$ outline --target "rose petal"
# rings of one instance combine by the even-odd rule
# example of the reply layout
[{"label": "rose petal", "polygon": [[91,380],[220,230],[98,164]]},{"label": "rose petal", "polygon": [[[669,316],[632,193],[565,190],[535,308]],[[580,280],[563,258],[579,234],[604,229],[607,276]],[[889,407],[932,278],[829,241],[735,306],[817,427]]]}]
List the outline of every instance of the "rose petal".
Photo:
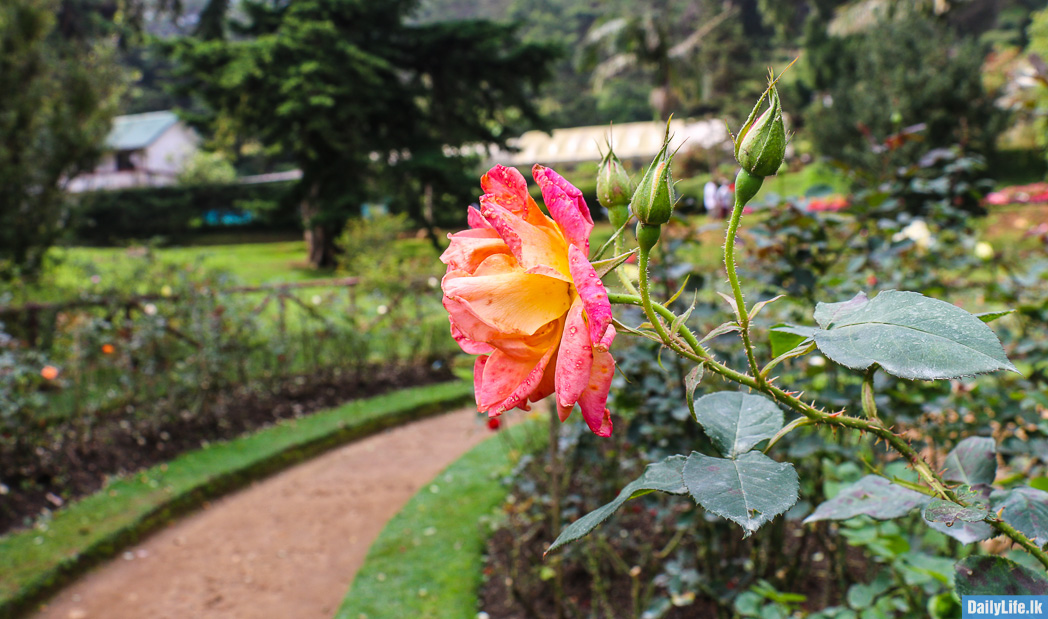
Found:
[{"label": "rose petal", "polygon": [[450,244],[440,257],[441,261],[452,268],[466,271],[471,273],[487,258],[496,253],[509,253],[509,248],[499,235],[494,229],[488,228],[486,229],[469,230],[449,235]]},{"label": "rose petal", "polygon": [[557,407],[558,417],[561,422],[564,422],[568,419],[575,408],[575,403],[568,405],[563,405],[558,402]]},{"label": "rose petal", "polygon": [[[590,383],[579,398],[578,403],[587,424],[596,435],[604,437],[610,436],[612,429],[612,424],[610,418],[610,412],[606,407],[609,392],[614,373],[615,362],[609,352],[594,352]],[[614,338],[614,327],[609,327],[609,331]]]},{"label": "rose petal", "polygon": [[477,208],[472,206],[468,207],[467,222],[471,229],[490,229],[491,227]]},{"label": "rose petal", "polygon": [[489,326],[472,313],[464,303],[444,296],[442,300],[442,304],[448,312],[451,325],[451,334],[462,350],[469,354],[486,354],[492,352],[492,347],[486,343],[501,336],[498,331]]},{"label": "rose petal", "polygon": [[589,384],[593,357],[592,346],[583,315],[583,303],[577,296],[568,312],[559,349],[555,380],[558,405],[564,406],[573,405]]},{"label": "rose petal", "polygon": [[491,345],[468,338],[461,330],[457,328],[453,321],[450,326],[451,335],[456,342],[465,353],[470,354],[486,354],[491,352],[495,349]]},{"label": "rose petal", "polygon": [[606,289],[584,253],[574,245],[568,247],[569,266],[573,281],[585,307],[589,331],[590,341],[599,344],[612,320],[612,312]]},{"label": "rose petal", "polygon": [[549,230],[531,224],[504,208],[489,202],[482,202],[482,212],[485,218],[497,232],[523,269],[527,270],[537,267],[545,267],[550,275],[566,281],[571,281],[567,258],[566,244],[559,235],[551,235]]},{"label": "rose petal", "polygon": [[[542,275],[527,274],[519,269],[495,274],[470,276],[462,271],[450,271],[441,283],[446,297],[466,305],[469,311],[488,326],[507,336],[532,336],[546,324],[562,316],[569,307],[569,288],[567,283]],[[483,264],[477,272],[482,272]]]},{"label": "rose petal", "polygon": [[527,183],[520,171],[515,168],[495,164],[481,179],[481,187],[486,195],[481,198],[482,206],[486,200],[499,205],[534,225],[541,225],[545,216],[527,190]]},{"label": "rose petal", "polygon": [[488,360],[489,356],[480,356],[475,360],[474,369],[474,383],[475,399],[478,408],[478,412],[483,412],[484,409],[481,406],[481,394],[483,391],[483,380],[484,368]]},{"label": "rose petal", "polygon": [[475,379],[476,397],[479,411],[490,411],[493,407],[502,402],[513,392],[528,375],[534,365],[534,361],[527,363],[512,358],[499,351],[495,351],[488,357],[482,369],[483,375],[478,388]]},{"label": "rose petal", "polygon": [[556,349],[551,346],[532,368],[525,378],[519,382],[519,386],[504,400],[492,410],[496,415],[513,408],[520,408],[524,410],[530,410],[529,401],[536,401],[541,398],[531,397],[541,384],[548,364]]},{"label": "rose petal", "polygon": [[560,227],[569,243],[578,247],[587,257],[589,252],[589,238],[594,225],[589,209],[580,190],[551,169],[536,164],[533,169],[533,175],[541,188],[544,202],[552,218]]},{"label": "rose petal", "polygon": [[547,365],[554,351],[551,347],[542,357],[528,361],[515,359],[499,351],[492,353],[483,367],[482,390],[477,392],[478,410],[487,411],[494,416],[512,408],[527,407],[528,397],[540,384]]},{"label": "rose petal", "polygon": [[530,402],[537,402],[555,393],[555,373],[559,352],[558,345],[552,346],[554,352],[546,367],[540,383],[529,397]]},{"label": "rose petal", "polygon": [[499,338],[491,340],[490,344],[509,355],[518,358],[535,360],[542,356],[549,350],[556,350],[561,337],[561,331],[564,321],[560,319],[547,324],[533,335],[527,337]]}]

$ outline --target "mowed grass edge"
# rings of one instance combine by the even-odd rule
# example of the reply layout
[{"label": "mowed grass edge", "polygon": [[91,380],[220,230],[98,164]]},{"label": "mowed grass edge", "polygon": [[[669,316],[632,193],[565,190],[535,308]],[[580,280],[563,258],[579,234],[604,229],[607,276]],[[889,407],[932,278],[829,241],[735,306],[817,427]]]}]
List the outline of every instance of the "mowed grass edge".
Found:
[{"label": "mowed grass edge", "polygon": [[126,478],[115,479],[98,492],[57,511],[52,518],[31,529],[13,532],[0,538],[0,617],[12,617],[29,609],[71,579],[137,541],[147,533],[212,499],[332,448],[394,426],[446,411],[472,401],[472,381],[455,381],[407,389],[357,401],[296,420],[285,421],[246,436],[201,448]]},{"label": "mowed grass edge", "polygon": [[382,619],[392,617],[411,617],[415,619],[460,619],[477,615],[477,594],[482,581],[484,547],[491,529],[484,517],[492,514],[506,497],[509,489],[503,482],[521,456],[542,449],[548,441],[543,415],[501,431],[478,445],[450,465],[412,497],[406,506],[388,522],[372,545],[337,614],[336,619]]}]

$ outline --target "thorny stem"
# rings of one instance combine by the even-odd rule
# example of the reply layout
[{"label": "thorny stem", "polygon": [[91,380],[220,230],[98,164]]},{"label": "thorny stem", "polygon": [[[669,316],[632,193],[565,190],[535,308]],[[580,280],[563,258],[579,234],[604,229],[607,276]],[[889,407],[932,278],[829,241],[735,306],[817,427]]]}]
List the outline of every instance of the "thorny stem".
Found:
[{"label": "thorny stem", "polygon": [[735,202],[727,231],[724,252],[724,261],[728,277],[733,293],[736,306],[736,312],[743,342],[751,373],[759,383],[765,384],[766,380],[759,372],[749,332],[749,317],[742,291],[736,271],[735,254],[735,239],[745,204],[738,191],[735,195]]},{"label": "thorny stem", "polygon": [[861,391],[862,408],[864,413],[868,419],[873,420],[878,419],[876,403],[874,397],[873,385],[874,375],[878,366],[873,363],[867,370],[864,376]]},{"label": "thorny stem", "polygon": [[[944,499],[965,506],[969,505],[948,488],[941,477],[908,442],[884,425],[879,418],[863,419],[847,415],[843,411],[831,413],[804,402],[797,397],[800,393],[788,392],[774,385],[737,371],[717,361],[703,348],[694,334],[685,326],[681,326],[676,333],[668,334],[657,318],[661,316],[672,323],[676,316],[671,310],[649,299],[623,294],[609,294],[610,303],[633,305],[644,307],[646,314],[667,346],[679,354],[732,381],[769,396],[819,425],[856,430],[874,435],[879,440],[883,440],[912,466],[923,481]],[[1022,533],[1007,523],[997,520],[988,522],[996,530],[1020,545],[1048,569],[1048,554]],[[687,347],[681,345],[678,333]],[[642,289],[647,287],[642,282]]]},{"label": "thorny stem", "polygon": [[[646,248],[642,246],[640,250],[638,259],[640,292],[639,301],[657,333],[663,342],[667,342],[671,339],[665,327],[655,314],[652,302],[650,296],[650,285],[648,272],[649,266],[650,248]],[[674,316],[672,312],[669,312],[670,316]]]},{"label": "thorny stem", "polygon": [[[616,274],[620,282],[628,293],[634,295],[639,295],[638,291],[623,269],[615,269]],[[614,255],[619,256],[625,251],[625,240],[623,234],[619,234],[614,241]],[[627,219],[627,225],[630,219]]]}]

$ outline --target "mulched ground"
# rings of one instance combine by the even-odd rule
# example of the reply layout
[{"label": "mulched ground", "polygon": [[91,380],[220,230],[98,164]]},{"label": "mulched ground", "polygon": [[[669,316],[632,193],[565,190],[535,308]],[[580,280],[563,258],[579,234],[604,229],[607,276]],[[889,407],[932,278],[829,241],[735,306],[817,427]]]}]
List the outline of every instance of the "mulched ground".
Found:
[{"label": "mulched ground", "polygon": [[74,423],[54,429],[46,443],[23,444],[6,438],[0,450],[0,533],[22,526],[27,526],[45,510],[56,508],[71,500],[97,491],[109,476],[130,473],[171,459],[181,453],[198,448],[209,442],[233,438],[284,419],[297,418],[359,398],[374,396],[397,389],[450,380],[454,377],[446,363],[376,367],[362,374],[355,372],[309,380],[302,378],[290,381],[273,391],[242,391],[222,394],[204,411],[158,421],[142,413],[93,419],[90,427]]}]

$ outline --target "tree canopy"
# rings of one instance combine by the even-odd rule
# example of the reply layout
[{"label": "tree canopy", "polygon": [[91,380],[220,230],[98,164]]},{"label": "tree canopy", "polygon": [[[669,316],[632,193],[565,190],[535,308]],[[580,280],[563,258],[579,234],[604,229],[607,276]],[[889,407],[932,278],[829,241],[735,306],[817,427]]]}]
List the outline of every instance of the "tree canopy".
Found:
[{"label": "tree canopy", "polygon": [[[465,165],[452,149],[472,144],[499,144],[540,121],[533,100],[533,92],[548,75],[554,49],[547,45],[518,43],[514,26],[482,21],[419,23],[408,20],[416,3],[408,0],[298,0],[292,3],[255,1],[240,5],[247,17],[228,39],[212,28],[209,39],[186,37],[176,42],[173,55],[181,66],[182,88],[197,98],[205,111],[195,121],[255,138],[287,155],[304,171],[299,194],[310,247],[310,262],[317,266],[332,264],[333,239],[345,221],[363,202],[403,197],[405,178],[413,178],[420,187],[441,190]],[[399,205],[418,214],[421,207],[416,195]]]},{"label": "tree canopy", "polygon": [[[0,7],[0,185],[0,276],[9,277],[20,274],[30,276],[39,270],[44,254],[60,234],[65,217],[64,182],[91,167],[100,154],[123,83],[122,73],[113,61],[113,45],[106,40],[96,40],[88,22],[69,23],[69,11],[79,7],[77,2],[63,3],[56,0],[5,0]],[[105,14],[90,13],[91,17],[104,22]]]}]

